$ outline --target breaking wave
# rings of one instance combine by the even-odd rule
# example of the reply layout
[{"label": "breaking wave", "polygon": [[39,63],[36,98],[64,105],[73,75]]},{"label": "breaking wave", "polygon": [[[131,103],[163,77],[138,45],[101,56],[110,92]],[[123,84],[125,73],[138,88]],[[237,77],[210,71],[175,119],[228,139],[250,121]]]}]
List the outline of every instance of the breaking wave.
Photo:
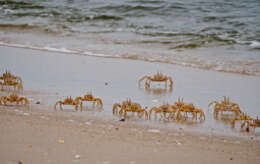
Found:
[{"label": "breaking wave", "polygon": [[[98,57],[109,58],[117,58],[133,60],[138,60],[150,62],[154,62],[172,64],[178,65],[186,67],[196,68],[208,70],[212,70],[220,72],[224,72],[256,76],[260,76],[260,60],[258,61],[246,61],[243,63],[240,61],[228,62],[218,61],[214,61],[212,64],[212,61],[202,60],[198,58],[191,58],[190,60],[186,60],[181,58],[176,58],[173,60],[168,58],[156,57],[150,58],[152,57],[148,57],[137,55],[112,55],[99,53],[95,53],[88,51],[77,50],[65,48],[64,47],[60,48],[53,47],[49,46],[44,46],[42,47],[38,46],[34,46],[19,44],[0,42],[0,46],[6,46],[20,48],[30,49],[34,50],[47,51],[61,53],[66,54],[88,56]],[[258,46],[259,46],[259,43],[253,43]]]}]

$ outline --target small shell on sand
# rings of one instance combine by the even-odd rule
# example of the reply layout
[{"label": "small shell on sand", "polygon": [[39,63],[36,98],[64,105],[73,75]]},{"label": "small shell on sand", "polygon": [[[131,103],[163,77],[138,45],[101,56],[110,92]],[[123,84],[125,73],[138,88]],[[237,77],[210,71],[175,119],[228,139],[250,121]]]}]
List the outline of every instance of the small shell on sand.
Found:
[{"label": "small shell on sand", "polygon": [[75,157],[75,159],[80,159],[80,155],[78,154],[76,154]]},{"label": "small shell on sand", "polygon": [[160,133],[160,130],[156,129],[149,129],[148,132],[153,133]]},{"label": "small shell on sand", "polygon": [[29,116],[31,114],[27,113],[22,114],[25,116]]},{"label": "small shell on sand", "polygon": [[178,141],[176,139],[175,143],[176,141],[176,144],[180,146],[181,145],[183,145]]},{"label": "small shell on sand", "polygon": [[42,119],[49,120],[49,118],[45,116],[41,116],[40,118]]}]

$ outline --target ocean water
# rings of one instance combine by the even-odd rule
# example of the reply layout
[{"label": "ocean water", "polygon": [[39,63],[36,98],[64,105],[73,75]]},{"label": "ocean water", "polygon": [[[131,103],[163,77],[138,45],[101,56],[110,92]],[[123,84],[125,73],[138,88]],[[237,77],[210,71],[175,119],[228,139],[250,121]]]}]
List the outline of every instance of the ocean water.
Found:
[{"label": "ocean water", "polygon": [[70,53],[77,55],[90,55],[102,57],[121,58],[136,60],[154,61],[212,70],[260,76],[260,0],[36,0],[0,0],[0,45],[14,46],[18,47]]}]

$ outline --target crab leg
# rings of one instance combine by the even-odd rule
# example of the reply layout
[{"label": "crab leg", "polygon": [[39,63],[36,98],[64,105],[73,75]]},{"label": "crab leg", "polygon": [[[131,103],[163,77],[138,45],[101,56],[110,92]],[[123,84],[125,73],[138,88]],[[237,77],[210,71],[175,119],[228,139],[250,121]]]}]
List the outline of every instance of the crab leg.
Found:
[{"label": "crab leg", "polygon": [[143,82],[143,80],[148,78],[148,76],[146,76],[142,77],[138,82],[140,87],[142,80]]},{"label": "crab leg", "polygon": [[171,77],[168,77],[168,79],[170,82],[170,88],[174,87],[173,86],[173,81]]}]

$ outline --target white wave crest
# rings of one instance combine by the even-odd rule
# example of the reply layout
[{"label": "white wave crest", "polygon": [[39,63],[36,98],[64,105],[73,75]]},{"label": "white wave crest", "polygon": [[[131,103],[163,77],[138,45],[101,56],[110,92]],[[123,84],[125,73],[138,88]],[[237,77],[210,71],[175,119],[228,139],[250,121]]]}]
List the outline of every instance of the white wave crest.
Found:
[{"label": "white wave crest", "polygon": [[[55,52],[63,54],[72,54],[85,56],[89,56],[107,58],[117,58],[135,60],[141,60],[151,62],[155,62],[173,64],[180,65],[186,67],[198,68],[202,69],[213,70],[221,72],[225,72],[242,74],[249,75],[260,76],[260,64],[259,66],[260,61],[259,60],[249,61],[234,61],[218,60],[213,62],[209,60],[196,60],[193,58],[186,57],[188,58],[184,60],[182,55],[182,59],[178,60],[178,58],[173,58],[176,60],[171,60],[167,57],[163,58],[159,58],[155,56],[151,57],[144,57],[136,55],[132,56],[127,55],[113,54],[112,55],[108,54],[97,53],[88,51],[78,50],[73,50],[66,48],[63,47],[59,48],[51,46],[44,46],[26,45],[14,43],[0,41],[0,46],[4,46],[20,48],[25,48],[35,50],[37,50]],[[254,40],[250,46],[256,48],[260,48],[260,42],[255,41]]]},{"label": "white wave crest", "polygon": [[260,42],[256,41],[252,41],[250,45],[250,47],[256,49],[260,49]]}]

